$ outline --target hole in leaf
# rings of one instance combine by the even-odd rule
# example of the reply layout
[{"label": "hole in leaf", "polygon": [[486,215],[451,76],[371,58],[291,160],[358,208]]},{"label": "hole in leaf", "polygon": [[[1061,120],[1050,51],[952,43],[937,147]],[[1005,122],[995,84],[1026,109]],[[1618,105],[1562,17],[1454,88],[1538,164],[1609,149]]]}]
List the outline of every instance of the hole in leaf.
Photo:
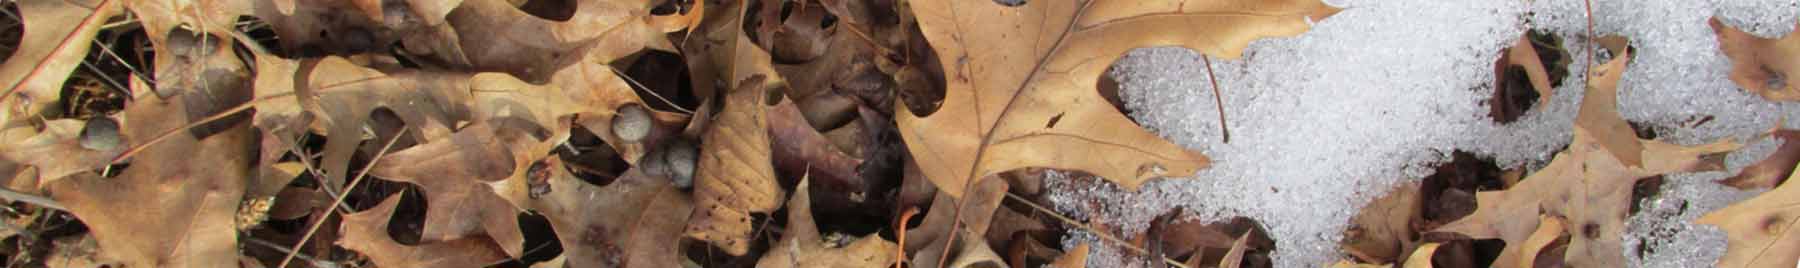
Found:
[{"label": "hole in leaf", "polygon": [[1500,177],[1501,171],[1492,160],[1478,157],[1471,153],[1460,151],[1452,152],[1451,161],[1438,166],[1434,174],[1425,177],[1421,185],[1421,215],[1431,227],[1448,223],[1473,213],[1477,207],[1476,193],[1481,191],[1498,190],[1505,187],[1505,183]]},{"label": "hole in leaf", "polygon": [[686,13],[691,10],[695,0],[666,0],[659,3],[651,8],[650,13],[653,15],[662,16]]},{"label": "hole in leaf", "polygon": [[577,8],[576,2],[567,0],[530,0],[518,6],[518,9],[533,16],[543,19],[561,22],[567,21],[571,19]]},{"label": "hole in leaf", "polygon": [[1658,175],[1636,181],[1633,185],[1632,190],[1630,208],[1629,206],[1628,215],[1636,215],[1648,201],[1655,198],[1660,194],[1660,190],[1665,181],[1664,176]]},{"label": "hole in leaf", "polygon": [[694,94],[692,90],[684,90],[692,87],[688,67],[679,55],[667,52],[649,50],[636,56],[636,61],[624,70],[624,76],[637,83],[628,83],[642,100],[653,109],[667,111],[677,110],[675,106],[690,110],[698,109],[699,100]]},{"label": "hole in leaf", "polygon": [[1513,122],[1526,113],[1529,109],[1535,105],[1540,95],[1532,86],[1524,67],[1515,65],[1505,67],[1497,78],[1493,96],[1487,101],[1490,108],[1489,117],[1498,123],[1504,124]]}]

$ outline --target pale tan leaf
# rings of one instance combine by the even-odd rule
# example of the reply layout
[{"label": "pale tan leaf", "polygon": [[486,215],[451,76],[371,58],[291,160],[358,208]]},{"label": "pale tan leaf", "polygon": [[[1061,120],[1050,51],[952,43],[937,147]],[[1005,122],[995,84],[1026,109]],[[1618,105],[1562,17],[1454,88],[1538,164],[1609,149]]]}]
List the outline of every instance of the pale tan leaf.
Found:
[{"label": "pale tan leaf", "polygon": [[1771,189],[1785,182],[1788,177],[1796,168],[1796,164],[1800,162],[1800,130],[1786,129],[1774,129],[1768,135],[1772,138],[1777,138],[1781,140],[1781,145],[1771,154],[1758,162],[1742,168],[1738,175],[1719,181],[1719,183],[1745,190],[1754,189]]},{"label": "pale tan leaf", "polygon": [[1630,206],[1632,187],[1639,179],[1675,172],[1723,169],[1721,153],[1737,149],[1740,145],[1727,141],[1695,146],[1683,146],[1641,139],[1629,128],[1616,110],[1617,82],[1630,56],[1623,50],[1616,52],[1613,60],[1596,68],[1577,117],[1572,141],[1567,150],[1554,156],[1548,165],[1504,191],[1477,192],[1478,207],[1475,213],[1441,227],[1437,230],[1461,233],[1476,239],[1500,238],[1507,243],[1500,259],[1517,259],[1532,232],[1539,230],[1539,213],[1566,219],[1573,235],[1565,256],[1566,263],[1576,267],[1615,267],[1624,265],[1622,242],[1627,212]]},{"label": "pale tan leaf", "polygon": [[[1716,226],[1725,231],[1729,242],[1725,255],[1720,258],[1715,266],[1732,268],[1747,267],[1759,267],[1782,268],[1795,267],[1800,260],[1800,232],[1794,229],[1800,226],[1800,206],[1795,206],[1800,200],[1800,184],[1790,180],[1774,189],[1747,200],[1704,214],[1696,223]],[[1790,179],[1800,174],[1790,173]]]},{"label": "pale tan leaf", "polygon": [[62,85],[87,53],[97,32],[106,21],[120,11],[118,0],[94,1],[20,1],[17,7],[24,32],[18,46],[0,67],[0,83],[7,85],[0,99],[0,123],[5,123],[30,117],[61,98]]},{"label": "pale tan leaf", "polygon": [[681,253],[680,241],[684,231],[682,223],[687,221],[694,204],[666,178],[646,175],[636,169],[629,170],[609,184],[602,186],[592,185],[568,173],[559,158],[552,157],[545,161],[544,170],[550,172],[547,191],[530,200],[530,206],[550,220],[551,226],[561,240],[564,251],[560,258],[572,267],[679,267],[685,258]]},{"label": "pale tan leaf", "polygon": [[1156,46],[1182,46],[1213,56],[1235,58],[1252,39],[1299,34],[1308,29],[1308,20],[1319,20],[1339,10],[1311,0],[1187,3],[1180,1],[1030,1],[1018,6],[1007,6],[991,1],[936,0],[910,2],[923,34],[937,54],[947,82],[943,104],[932,116],[922,117],[902,104],[896,113],[900,133],[927,177],[946,194],[960,197],[971,182],[999,172],[1026,167],[1046,167],[1087,171],[1131,189],[1154,177],[1191,174],[1209,164],[1204,156],[1169,142],[1137,126],[1101,97],[1094,87],[1105,68],[1132,48]]},{"label": "pale tan leaf", "polygon": [[388,236],[390,220],[403,195],[396,194],[387,198],[376,207],[363,211],[345,215],[341,228],[343,236],[335,243],[339,246],[362,253],[379,267],[480,267],[506,259],[506,255],[490,241],[480,236],[462,238],[453,240],[428,242],[418,245],[407,245],[399,243]]},{"label": "pale tan leaf", "polygon": [[1431,259],[1440,245],[1439,243],[1426,243],[1415,249],[1405,261],[1403,266],[1411,268],[1431,268],[1433,267]]},{"label": "pale tan leaf", "polygon": [[870,234],[840,247],[828,246],[818,232],[811,210],[811,202],[808,179],[802,179],[787,206],[789,227],[784,231],[782,240],[772,248],[757,263],[757,267],[770,268],[825,267],[856,267],[875,268],[890,267],[897,261],[893,253],[899,245],[886,240],[875,234]]},{"label": "pale tan leaf", "polygon": [[1731,80],[1748,91],[1761,95],[1765,99],[1776,101],[1793,101],[1800,100],[1800,89],[1796,89],[1794,84],[1785,78],[1800,76],[1800,61],[1795,60],[1800,54],[1800,39],[1793,34],[1779,39],[1767,39],[1758,37],[1726,25],[1717,18],[1711,18],[1708,22],[1717,35],[1720,49],[1732,62]]},{"label": "pale tan leaf", "polygon": [[[60,202],[87,226],[98,241],[104,255],[132,266],[155,267],[222,267],[238,264],[236,214],[252,177],[250,167],[254,134],[246,124],[238,123],[205,136],[182,132],[144,148],[132,161],[132,165],[114,178],[104,178],[95,173],[83,173],[46,185],[51,197]],[[182,98],[162,99],[153,94],[144,94],[130,104],[123,113],[127,121],[122,130],[126,141],[145,141],[164,132],[180,128],[197,118],[184,118],[195,100]],[[142,92],[147,90],[143,82],[133,79],[132,86]],[[244,88],[213,88],[212,91],[240,91]],[[207,115],[214,111],[200,111]]]}]

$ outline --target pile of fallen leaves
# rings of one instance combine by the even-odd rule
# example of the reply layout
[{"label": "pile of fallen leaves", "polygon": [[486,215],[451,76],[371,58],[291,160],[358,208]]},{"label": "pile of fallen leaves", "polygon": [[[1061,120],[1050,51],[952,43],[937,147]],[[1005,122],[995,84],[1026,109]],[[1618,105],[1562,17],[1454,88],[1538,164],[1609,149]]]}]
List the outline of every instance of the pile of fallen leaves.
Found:
[{"label": "pile of fallen leaves", "polygon": [[[1140,128],[1120,112],[1116,89],[1102,75],[1123,53],[1139,47],[1182,46],[1213,57],[1234,58],[1255,39],[1297,35],[1339,10],[1314,0],[1123,1],[751,0],[324,0],[174,1],[60,0],[8,2],[0,40],[15,43],[0,71],[0,193],[13,203],[0,213],[7,266],[100,267],[889,267],[1083,267],[1089,246],[1058,248],[1066,229],[1086,229],[1151,264],[1187,267],[1266,267],[1274,244],[1253,220],[1199,223],[1174,210],[1129,242],[1102,220],[1075,221],[1044,207],[1046,168],[1087,173],[1131,190],[1151,179],[1192,175],[1209,159]],[[1480,207],[1466,217],[1420,219],[1419,186],[1400,190],[1365,211],[1344,250],[1363,263],[1384,264],[1419,258],[1457,260],[1442,253],[1479,239],[1505,240],[1495,266],[1523,266],[1551,259],[1582,267],[1620,266],[1619,238],[1634,182],[1654,175],[1708,168],[1713,155],[1737,148],[1730,142],[1688,148],[1642,139],[1617,115],[1610,98],[1629,53],[1619,41],[1612,61],[1597,68],[1568,150],[1531,175],[1474,196]],[[1793,263],[1800,241],[1788,233],[1795,187],[1782,184],[1797,157],[1787,148],[1737,183],[1776,190],[1702,220],[1731,230],[1733,246],[1725,264]],[[1791,98],[1791,87],[1765,82],[1790,69],[1785,60],[1792,41],[1768,41],[1720,30],[1748,41],[1725,50],[1775,61],[1748,65],[1742,79],[1770,98]],[[1530,102],[1550,88],[1544,61],[1529,52],[1509,53],[1496,68],[1521,64],[1532,92],[1495,99]],[[1747,253],[1768,248],[1782,256]]]}]

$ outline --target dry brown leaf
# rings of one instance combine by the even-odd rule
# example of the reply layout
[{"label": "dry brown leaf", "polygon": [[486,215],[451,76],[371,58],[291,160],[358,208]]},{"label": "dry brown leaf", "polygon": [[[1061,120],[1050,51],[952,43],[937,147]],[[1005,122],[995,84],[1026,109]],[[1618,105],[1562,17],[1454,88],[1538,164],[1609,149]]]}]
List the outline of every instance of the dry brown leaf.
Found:
[{"label": "dry brown leaf", "polygon": [[1345,252],[1363,262],[1374,263],[1395,263],[1400,261],[1407,248],[1412,247],[1413,242],[1418,238],[1411,225],[1413,220],[1420,217],[1419,183],[1406,183],[1391,190],[1384,196],[1374,200],[1359,210],[1357,215],[1351,220],[1352,225],[1346,233],[1341,244]]},{"label": "dry brown leaf", "polygon": [[1541,252],[1548,250],[1558,240],[1565,236],[1569,235],[1566,231],[1566,224],[1563,219],[1551,216],[1540,216],[1539,228],[1532,233],[1525,241],[1521,253],[1515,255],[1520,259],[1496,259],[1490,267],[1509,267],[1530,268],[1535,267]]},{"label": "dry brown leaf", "polygon": [[524,192],[523,175],[537,156],[547,154],[552,146],[518,129],[477,122],[446,138],[388,154],[371,169],[370,174],[388,180],[418,184],[427,198],[427,208],[421,239],[427,241],[449,241],[478,234],[493,238],[509,256],[520,257],[523,251],[524,239],[517,222],[517,214],[523,210],[514,204],[522,204],[518,198],[506,199]]},{"label": "dry brown leaf", "polygon": [[[87,120],[62,119],[45,122],[42,130],[35,129],[27,124],[21,124],[0,132],[0,161],[7,161],[30,167],[35,168],[35,178],[20,178],[11,185],[32,185],[32,188],[13,189],[24,192],[37,192],[39,186],[45,185],[63,177],[104,167],[111,162],[111,158],[124,151],[131,141],[124,141],[115,120],[108,118],[96,118]],[[90,124],[110,124],[112,131],[111,135],[120,141],[114,142],[111,147],[89,148],[82,143],[83,135]],[[104,132],[103,127],[96,126],[94,132]],[[48,155],[54,155],[57,157],[44,157]],[[10,176],[15,174],[4,174]]]},{"label": "dry brown leaf", "polygon": [[1083,268],[1087,266],[1087,260],[1090,253],[1090,243],[1081,243],[1071,249],[1063,255],[1057,257],[1048,267],[1059,268]]},{"label": "dry brown leaf", "polygon": [[899,130],[920,166],[942,193],[960,197],[971,182],[1003,171],[1026,167],[1046,167],[1087,171],[1132,190],[1152,177],[1190,174],[1209,165],[1206,157],[1167,141],[1139,127],[1101,97],[1093,87],[1104,70],[1131,48],[1178,45],[1210,55],[1236,59],[1249,41],[1264,37],[1296,35],[1308,29],[1308,20],[1319,20],[1339,10],[1312,0],[1189,3],[1169,1],[1147,3],[1136,1],[1031,1],[1011,8],[992,1],[939,0],[910,2],[922,30],[941,62],[948,83],[943,104],[931,117],[922,117],[903,104],[896,114]]},{"label": "dry brown leaf", "polygon": [[1800,54],[1800,35],[1792,35],[1779,39],[1764,39],[1731,27],[1716,18],[1711,18],[1708,22],[1717,35],[1720,49],[1732,62],[1731,80],[1740,86],[1767,99],[1777,101],[1793,101],[1800,100],[1800,90],[1786,78],[1800,76],[1800,61],[1795,60]]},{"label": "dry brown leaf", "polygon": [[114,267],[122,264],[107,260],[100,256],[97,242],[91,235],[80,235],[60,238],[52,241],[54,248],[44,261],[46,267],[59,268],[91,268]]},{"label": "dry brown leaf", "polygon": [[[1800,202],[1800,183],[1784,183],[1774,189],[1747,200],[1710,212],[1698,219],[1696,223],[1716,226],[1725,231],[1729,243],[1724,256],[1716,263],[1717,267],[1767,267],[1780,268],[1795,267],[1800,260],[1800,233],[1793,229],[1800,224],[1800,208],[1793,205]],[[1800,176],[1800,172],[1790,174],[1790,178]]]},{"label": "dry brown leaf", "polygon": [[1425,243],[1413,251],[1405,261],[1402,267],[1415,268],[1433,268],[1432,257],[1441,244],[1437,243]]},{"label": "dry brown leaf", "polygon": [[433,51],[423,56],[466,70],[507,72],[528,81],[543,81],[555,72],[571,64],[607,63],[649,47],[673,51],[673,46],[660,30],[652,28],[648,23],[653,17],[648,13],[654,1],[642,0],[601,0],[574,1],[571,16],[563,21],[550,20],[528,14],[504,0],[465,0],[444,18],[454,29],[455,35],[426,34],[407,37],[407,44],[436,44],[425,47],[455,47],[456,51]]},{"label": "dry brown leaf", "polygon": [[18,46],[0,67],[0,81],[9,86],[0,96],[0,124],[30,118],[48,105],[61,100],[62,85],[87,53],[97,32],[106,21],[121,10],[117,0],[102,0],[98,1],[27,1],[18,3],[17,8],[23,33]]},{"label": "dry brown leaf", "polygon": [[808,267],[860,267],[873,268],[890,267],[897,261],[893,252],[899,246],[882,238],[876,234],[870,234],[840,247],[828,246],[817,231],[811,211],[811,202],[808,179],[803,179],[798,185],[792,198],[788,201],[787,208],[789,227],[783,232],[783,238],[758,261],[756,266],[767,268],[783,267],[787,268]]},{"label": "dry brown leaf", "polygon": [[1720,153],[1735,150],[1740,145],[1727,141],[1697,146],[1682,146],[1638,138],[1616,111],[1617,82],[1630,56],[1624,51],[1615,51],[1616,57],[1604,65],[1596,66],[1575,123],[1573,139],[1567,150],[1556,155],[1547,166],[1507,190],[1477,193],[1478,207],[1474,213],[1437,229],[1468,235],[1475,239],[1500,238],[1507,244],[1499,259],[1518,259],[1531,233],[1539,228],[1539,213],[1565,218],[1573,231],[1565,261],[1575,267],[1616,267],[1625,265],[1621,242],[1634,183],[1640,179],[1673,172],[1694,171],[1722,168],[1722,158],[1715,157]]},{"label": "dry brown leaf", "polygon": [[540,194],[530,202],[531,208],[548,218],[553,229],[561,239],[563,254],[559,257],[571,267],[680,267],[685,256],[680,255],[683,223],[687,221],[693,205],[687,196],[673,186],[667,178],[646,175],[636,169],[629,170],[609,184],[602,186],[593,185],[573,176],[564,169],[559,158],[552,157],[545,161],[545,170],[549,171],[548,192]]},{"label": "dry brown leaf", "polygon": [[744,34],[743,27],[748,1],[732,1],[718,7],[719,12],[710,12],[698,28],[690,32],[690,36],[682,50],[689,69],[691,82],[695,96],[710,97],[717,95],[717,91],[729,91],[733,84],[755,75],[760,75],[764,77],[762,84],[769,88],[779,88],[786,83],[783,77],[775,71],[770,54],[756,45]]},{"label": "dry brown leaf", "polygon": [[1217,267],[1224,268],[1238,268],[1242,264],[1245,252],[1247,251],[1247,244],[1250,233],[1246,232],[1235,240],[1225,256],[1220,261]]},{"label": "dry brown leaf", "polygon": [[[792,101],[783,97],[780,103],[767,108],[768,133],[771,140],[772,158],[776,174],[783,178],[793,178],[808,177],[812,185],[822,190],[813,197],[822,207],[822,211],[850,211],[870,205],[866,196],[881,194],[873,191],[881,190],[858,172],[863,160],[847,154],[808,124]],[[882,209],[870,207],[869,211],[879,211]],[[783,180],[785,185],[792,180]]]},{"label": "dry brown leaf", "polygon": [[[910,238],[906,249],[910,254],[930,249],[942,250],[944,240],[949,236],[958,204],[962,206],[961,228],[976,230],[977,238],[982,237],[990,228],[995,212],[1003,201],[1009,185],[1001,180],[985,180],[976,185],[974,194],[965,199],[961,199],[942,194],[935,195],[928,213],[917,228],[908,230]],[[957,240],[967,240],[967,236]]]},{"label": "dry brown leaf", "polygon": [[378,267],[483,267],[507,258],[505,254],[490,241],[481,236],[467,237],[453,240],[428,242],[418,245],[404,245],[392,239],[388,234],[390,220],[403,195],[394,194],[373,208],[343,216],[342,237],[336,242],[339,246],[365,254]]},{"label": "dry brown leaf", "polygon": [[[1486,102],[1490,109],[1489,116],[1499,123],[1510,123],[1527,113],[1520,107],[1538,107],[1532,105],[1548,103],[1554,91],[1551,73],[1546,66],[1553,66],[1558,62],[1544,63],[1531,39],[1532,33],[1528,32],[1519,37],[1512,46],[1504,50],[1495,65],[1494,93]],[[1535,95],[1536,99],[1528,98],[1528,93]]]},{"label": "dry brown leaf", "polygon": [[[402,120],[414,140],[429,141],[450,135],[452,127],[461,122],[491,122],[526,131],[540,137],[565,137],[569,128],[565,121],[579,116],[581,123],[620,152],[628,162],[633,162],[645,152],[648,145],[624,142],[610,132],[610,123],[619,108],[643,104],[627,85],[603,63],[574,64],[558,71],[547,85],[534,85],[500,73],[456,73],[405,71],[387,73],[359,66],[345,58],[329,57],[320,60],[294,61],[261,54],[258,58],[257,98],[270,100],[257,103],[256,123],[271,139],[283,141],[280,145],[291,146],[300,134],[309,130],[340,138],[327,140],[324,150],[325,158],[319,165],[331,182],[341,183],[349,170],[348,163],[373,110],[386,107]],[[686,116],[663,112],[651,112],[657,127],[675,128]],[[287,151],[286,147],[277,146],[263,151]]]},{"label": "dry brown leaf", "polygon": [[[82,173],[47,185],[52,198],[62,203],[88,227],[101,246],[104,256],[133,266],[154,267],[221,267],[237,264],[236,212],[249,184],[254,134],[247,125],[239,123],[206,136],[197,136],[189,132],[177,133],[159,143],[150,145],[134,158],[130,167],[114,178],[105,178],[93,173]],[[128,106],[123,116],[127,121],[122,130],[125,140],[144,141],[164,132],[180,128],[199,117],[189,115],[192,99],[179,98],[163,99],[148,93],[147,85],[134,78],[131,85],[139,97]],[[214,88],[209,91],[245,90],[241,88]],[[195,89],[185,94],[206,93]]]},{"label": "dry brown leaf", "polygon": [[1394,266],[1391,264],[1387,264],[1379,265],[1375,264],[1357,263],[1346,260],[1342,260],[1327,267],[1334,268],[1390,268]]},{"label": "dry brown leaf", "polygon": [[1505,50],[1504,59],[1501,66],[1518,66],[1525,69],[1531,88],[1537,92],[1539,96],[1536,103],[1548,103],[1555,90],[1551,85],[1550,76],[1545,63],[1539,58],[1539,53],[1532,44],[1528,34],[1520,36],[1513,45]]},{"label": "dry brown leaf", "polygon": [[784,193],[775,176],[772,164],[766,110],[764,106],[767,95],[760,75],[739,82],[739,87],[726,95],[723,108],[703,135],[700,158],[695,173],[695,207],[686,232],[687,236],[707,241],[733,255],[742,255],[748,251],[752,231],[751,213],[768,213],[780,207]]},{"label": "dry brown leaf", "polygon": [[1800,163],[1800,130],[1784,129],[1775,129],[1771,131],[1770,136],[1781,139],[1782,143],[1773,153],[1763,159],[1749,166],[1743,167],[1738,175],[1719,181],[1722,184],[1745,190],[1754,189],[1770,189],[1782,184],[1796,168],[1796,163]]},{"label": "dry brown leaf", "polygon": [[[961,233],[956,242],[951,245],[954,252],[943,250],[942,244],[924,250],[914,254],[909,254],[911,267],[930,268],[936,268],[941,259],[945,258],[944,254],[951,254],[947,259],[944,268],[968,268],[1007,267],[1003,259],[987,244],[985,239],[978,239],[981,235],[967,228],[959,228]],[[975,239],[962,239],[964,238],[977,238]]]}]

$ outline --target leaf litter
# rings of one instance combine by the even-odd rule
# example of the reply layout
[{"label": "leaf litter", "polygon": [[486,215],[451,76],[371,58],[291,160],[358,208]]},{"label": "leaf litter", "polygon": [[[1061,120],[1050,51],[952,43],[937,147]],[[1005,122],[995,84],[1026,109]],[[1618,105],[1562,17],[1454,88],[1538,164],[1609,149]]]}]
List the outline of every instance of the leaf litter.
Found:
[{"label": "leaf litter", "polygon": [[1790,0],[1704,1],[1045,1],[820,0],[332,1],[161,2],[100,0],[6,3],[20,40],[0,71],[13,84],[0,101],[0,195],[17,202],[4,211],[10,265],[68,267],[85,265],[259,267],[301,259],[298,266],[467,267],[872,267],[909,266],[1195,267],[1572,265],[1615,266],[1793,265],[1794,256],[1745,253],[1793,247],[1778,208],[1794,165],[1791,89],[1785,56],[1798,5]]}]

